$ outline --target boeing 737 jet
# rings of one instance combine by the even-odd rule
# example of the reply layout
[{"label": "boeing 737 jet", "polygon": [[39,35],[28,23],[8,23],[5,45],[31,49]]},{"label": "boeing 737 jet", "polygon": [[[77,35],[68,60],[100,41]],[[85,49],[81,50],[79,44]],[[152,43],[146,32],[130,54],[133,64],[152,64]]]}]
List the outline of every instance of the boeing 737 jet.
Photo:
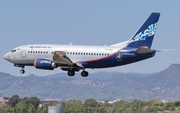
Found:
[{"label": "boeing 737 jet", "polygon": [[107,46],[97,46],[75,45],[61,45],[43,44],[25,45],[14,48],[11,52],[9,52],[4,55],[4,59],[14,64],[14,66],[22,68],[20,71],[21,74],[25,73],[25,69],[24,71],[25,66],[33,66],[38,69],[51,70],[52,70],[59,67],[63,70],[66,71],[69,76],[74,76],[76,71],[78,71],[82,70],[81,74],[84,78],[88,76],[88,72],[84,70],[89,68],[92,69],[101,68],[105,68],[119,66],[128,64],[147,59],[153,57],[157,51],[158,50],[155,50],[151,49],[151,47],[153,40],[158,24],[160,13],[152,13],[149,17],[136,33],[127,41]]}]

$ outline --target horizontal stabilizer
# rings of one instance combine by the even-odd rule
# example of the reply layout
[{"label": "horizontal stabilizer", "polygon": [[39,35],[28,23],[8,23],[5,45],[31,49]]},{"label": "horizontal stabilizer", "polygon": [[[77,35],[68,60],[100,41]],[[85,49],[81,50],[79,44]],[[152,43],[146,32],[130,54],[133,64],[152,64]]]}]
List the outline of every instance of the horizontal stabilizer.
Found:
[{"label": "horizontal stabilizer", "polygon": [[140,54],[147,53],[153,52],[146,46],[142,46],[135,52]]},{"label": "horizontal stabilizer", "polygon": [[175,50],[176,49],[168,49],[164,50],[156,50],[156,52],[162,52]]}]

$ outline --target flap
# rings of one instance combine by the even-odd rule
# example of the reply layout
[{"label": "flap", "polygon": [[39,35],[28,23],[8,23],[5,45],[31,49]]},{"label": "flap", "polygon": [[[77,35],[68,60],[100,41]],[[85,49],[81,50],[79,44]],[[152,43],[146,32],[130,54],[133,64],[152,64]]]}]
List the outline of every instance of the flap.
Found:
[{"label": "flap", "polygon": [[63,52],[65,51],[55,51],[53,55],[53,59],[54,63],[58,63],[62,64],[73,65],[73,62],[69,59],[71,58],[67,57],[65,53]]}]

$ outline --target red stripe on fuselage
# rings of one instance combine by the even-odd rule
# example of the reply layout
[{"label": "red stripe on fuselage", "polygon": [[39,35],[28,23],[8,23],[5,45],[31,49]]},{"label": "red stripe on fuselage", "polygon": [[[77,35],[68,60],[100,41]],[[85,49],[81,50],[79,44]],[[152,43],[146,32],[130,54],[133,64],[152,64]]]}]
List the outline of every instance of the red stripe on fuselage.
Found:
[{"label": "red stripe on fuselage", "polygon": [[14,64],[21,65],[34,65],[34,63],[16,63]]},{"label": "red stripe on fuselage", "polygon": [[97,59],[93,60],[83,61],[78,61],[78,63],[89,62],[97,61],[100,60],[105,59],[112,56],[116,54],[120,51],[126,47],[123,47],[123,48],[112,54],[108,56]]}]

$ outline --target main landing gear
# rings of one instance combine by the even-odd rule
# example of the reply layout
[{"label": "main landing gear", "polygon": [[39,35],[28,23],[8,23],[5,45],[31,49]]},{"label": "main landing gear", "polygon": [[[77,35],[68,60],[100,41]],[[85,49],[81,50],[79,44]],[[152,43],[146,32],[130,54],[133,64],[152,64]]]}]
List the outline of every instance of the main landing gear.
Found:
[{"label": "main landing gear", "polygon": [[84,70],[81,72],[81,76],[83,77],[87,77],[88,76],[88,72]]},{"label": "main landing gear", "polygon": [[21,74],[24,74],[25,72],[26,71],[22,68],[20,71]]},{"label": "main landing gear", "polygon": [[72,70],[69,70],[67,74],[70,76],[74,76],[75,74],[76,73]]},{"label": "main landing gear", "polygon": [[[84,70],[81,72],[81,76],[83,77],[87,77],[88,76],[88,72]],[[70,76],[74,76],[75,75],[75,71],[71,70],[69,70],[67,74]]]}]

